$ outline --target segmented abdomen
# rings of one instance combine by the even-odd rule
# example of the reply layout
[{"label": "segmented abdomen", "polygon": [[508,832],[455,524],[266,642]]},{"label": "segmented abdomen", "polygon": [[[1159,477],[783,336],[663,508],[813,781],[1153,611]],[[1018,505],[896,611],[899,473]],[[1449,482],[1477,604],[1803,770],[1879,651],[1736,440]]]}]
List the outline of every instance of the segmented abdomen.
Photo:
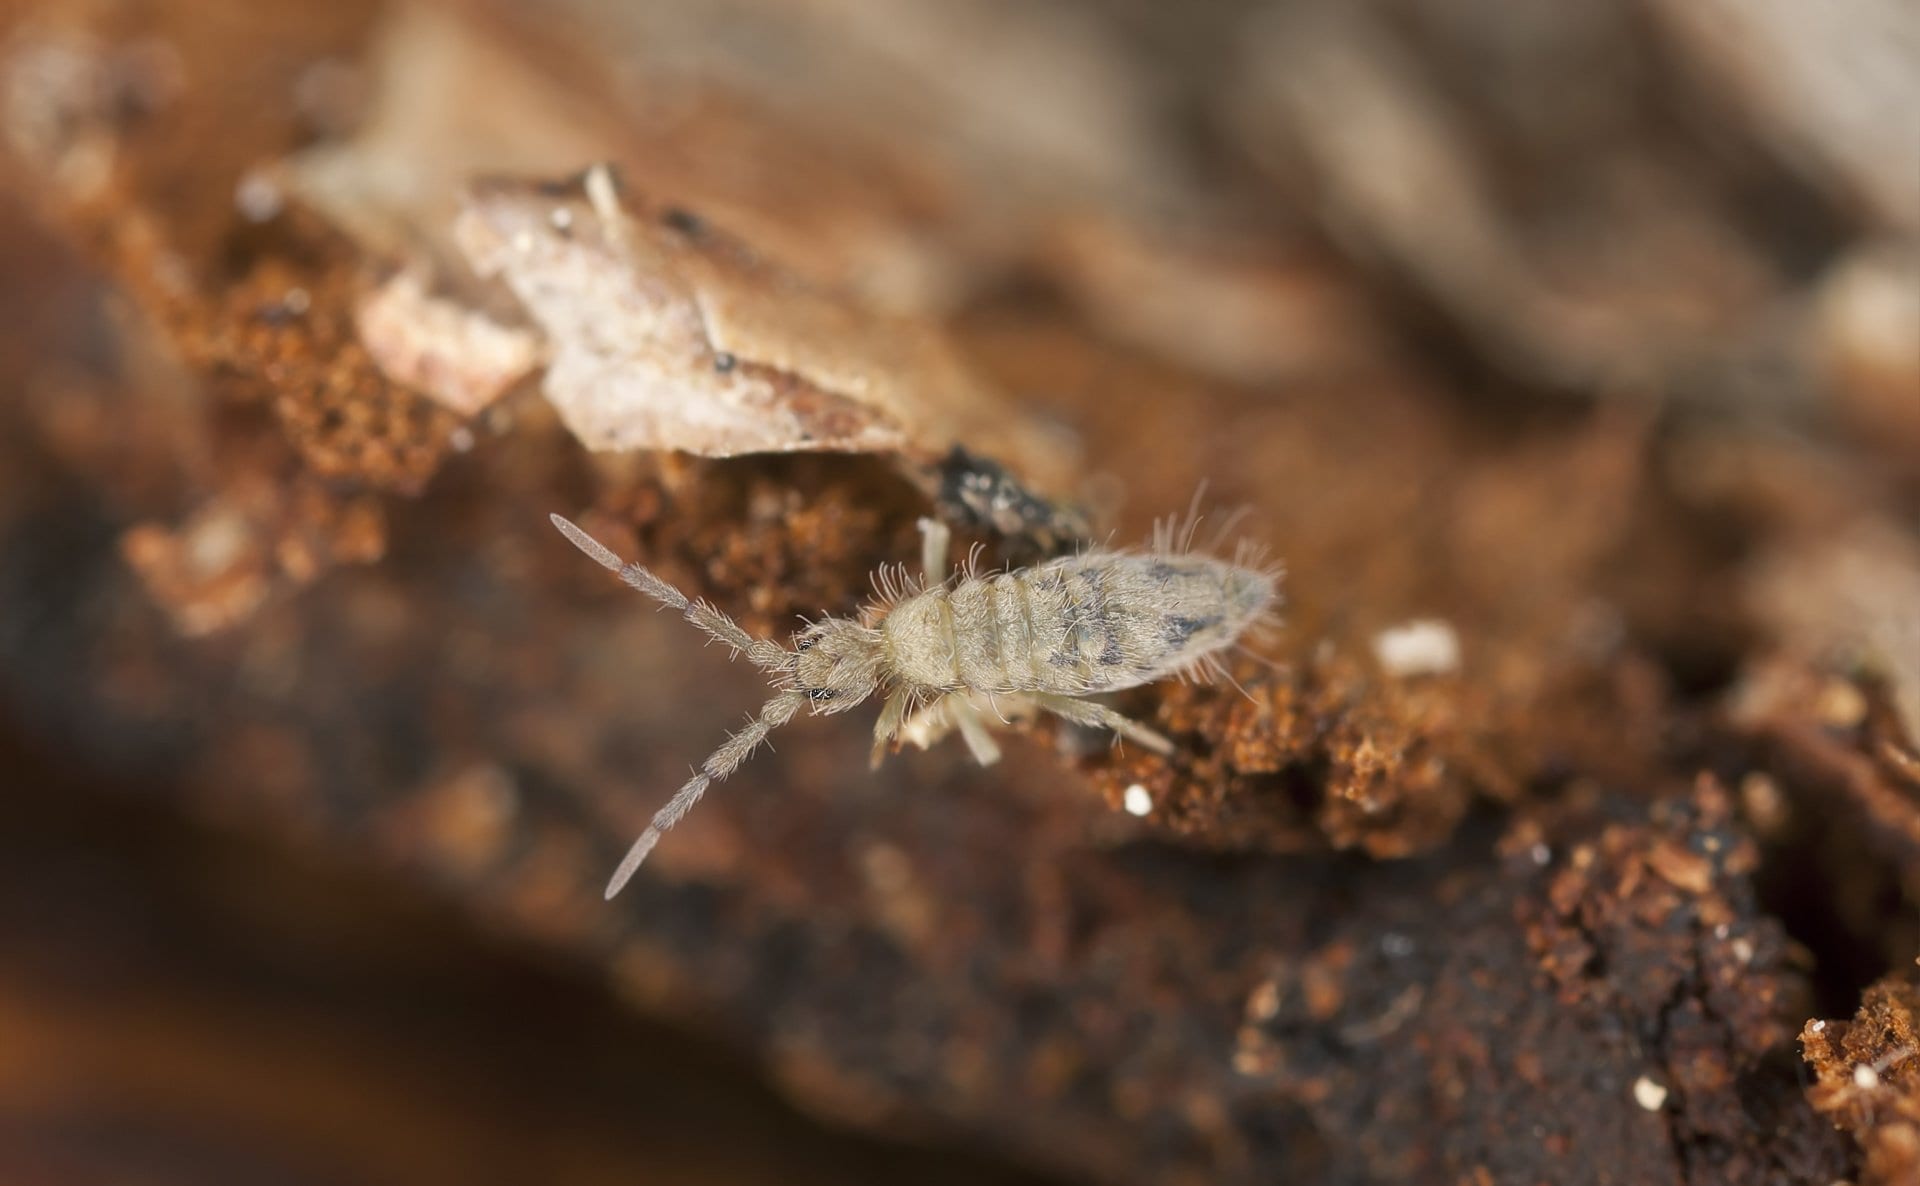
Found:
[{"label": "segmented abdomen", "polygon": [[1133,687],[1176,672],[1232,642],[1273,600],[1272,578],[1206,556],[1094,552],[992,577],[963,580],[951,589],[930,590],[896,606],[883,625],[894,670],[899,677],[934,688],[1012,693],[1043,692],[1079,696]]}]

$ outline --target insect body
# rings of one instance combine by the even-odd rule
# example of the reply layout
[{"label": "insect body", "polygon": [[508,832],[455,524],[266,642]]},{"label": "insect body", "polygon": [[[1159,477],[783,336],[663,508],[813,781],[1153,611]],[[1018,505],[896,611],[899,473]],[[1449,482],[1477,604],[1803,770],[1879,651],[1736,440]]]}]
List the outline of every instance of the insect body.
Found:
[{"label": "insect body", "polygon": [[1220,654],[1276,607],[1278,572],[1187,551],[1193,527],[1176,534],[1169,524],[1158,530],[1151,551],[1092,550],[1011,572],[946,579],[949,533],[943,525],[923,520],[923,581],[917,584],[889,571],[878,578],[886,601],[875,607],[874,622],[826,617],[795,634],[792,649],[749,635],[716,607],[687,597],[643,567],[623,561],[567,519],[553,515],[555,526],[582,551],[769,674],[777,690],[751,723],[721,746],[655,817],[624,858],[607,886],[607,898],[617,894],[665,832],[682,818],[713,781],[730,775],[772,730],[790,721],[803,706],[818,714],[844,712],[878,691],[886,698],[874,730],[873,764],[891,741],[904,736],[926,747],[956,728],[983,766],[1000,757],[984,714],[1043,710],[1080,724],[1103,727],[1163,754],[1172,747],[1162,735],[1087,697],[1142,685],[1168,676],[1221,674]]}]

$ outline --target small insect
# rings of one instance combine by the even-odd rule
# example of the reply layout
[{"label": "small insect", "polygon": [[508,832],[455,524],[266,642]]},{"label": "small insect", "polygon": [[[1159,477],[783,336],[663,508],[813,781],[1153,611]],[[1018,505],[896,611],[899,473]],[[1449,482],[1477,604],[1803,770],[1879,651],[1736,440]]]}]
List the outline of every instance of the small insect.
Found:
[{"label": "small insect", "polygon": [[885,700],[874,729],[872,762],[877,767],[888,743],[904,736],[925,748],[957,728],[975,759],[988,766],[1001,756],[985,719],[1042,710],[1079,724],[1110,730],[1159,753],[1172,750],[1166,737],[1087,697],[1139,686],[1170,676],[1207,678],[1226,674],[1220,654],[1276,611],[1279,569],[1260,567],[1257,553],[1244,545],[1233,562],[1190,551],[1197,516],[1190,514],[1185,529],[1159,523],[1148,551],[1093,549],[1014,571],[978,575],[975,553],[956,581],[947,572],[950,530],[923,518],[922,579],[913,580],[903,567],[881,569],[873,580],[881,599],[861,619],[825,617],[794,634],[792,649],[750,635],[713,605],[689,598],[639,564],[627,563],[561,515],[552,523],[581,551],[766,673],[777,690],[748,725],[722,745],[655,816],[618,866],[605,892],[609,900],[622,889],[665,832],[685,816],[713,781],[726,778],[775,729],[789,722],[803,706],[820,715],[844,712],[880,691]]}]

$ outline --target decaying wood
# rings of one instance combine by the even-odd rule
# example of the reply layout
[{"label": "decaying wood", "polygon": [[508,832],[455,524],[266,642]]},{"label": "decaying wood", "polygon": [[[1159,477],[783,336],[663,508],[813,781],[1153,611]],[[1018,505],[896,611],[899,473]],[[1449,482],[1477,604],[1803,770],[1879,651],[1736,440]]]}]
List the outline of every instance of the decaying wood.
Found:
[{"label": "decaying wood", "polygon": [[[932,1132],[995,1156],[1103,1182],[1898,1181],[1911,1167],[1910,946],[1920,939],[1920,779],[1912,659],[1916,390],[1904,178],[1857,115],[1904,83],[1834,75],[1883,5],[1717,5],[1744,40],[1714,43],[1672,5],[1259,4],[1120,6],[703,3],[517,7],[490,0],[120,6],[39,0],[0,24],[0,390],[0,739],[44,755],[38,803],[95,782],[228,822],[238,840],[279,831],[350,881],[367,869],[616,985],[625,1009],[722,1037],[805,1108],[871,1133]],[[914,558],[920,517],[943,518],[994,567],[1136,542],[1207,479],[1209,501],[1289,567],[1285,625],[1218,683],[1127,688],[1110,705],[1171,743],[1161,754],[1060,725],[1020,725],[990,772],[938,747],[867,771],[870,730],[841,718],[803,721],[674,834],[611,908],[603,873],[750,685],[584,564],[545,525],[555,511],[762,636],[861,610],[870,572]],[[0,944],[0,1012],[32,1030],[27,1050],[110,1066],[93,1032],[146,1036],[132,1001],[198,1028],[219,1013],[134,983],[88,1012],[30,1000],[23,944]],[[0,1093],[88,1125],[114,1105],[13,1063]],[[359,984],[409,976],[399,943],[341,955]],[[350,1074],[291,1057],[291,1098],[334,1098]],[[51,929],[90,901],[84,869],[31,904]],[[289,915],[314,928],[388,908],[325,898]],[[530,1113],[627,1106],[616,1081]],[[463,1132],[433,1107],[398,1104],[402,1127]],[[211,1092],[185,1105],[305,1128]]]}]

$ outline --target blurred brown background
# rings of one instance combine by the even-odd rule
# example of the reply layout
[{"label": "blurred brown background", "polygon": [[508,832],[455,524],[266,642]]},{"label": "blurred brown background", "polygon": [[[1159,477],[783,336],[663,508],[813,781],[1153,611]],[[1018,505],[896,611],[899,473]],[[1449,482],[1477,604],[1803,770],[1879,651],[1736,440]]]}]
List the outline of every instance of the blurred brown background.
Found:
[{"label": "blurred brown background", "polygon": [[[1122,0],[192,3],[8,0],[0,21],[0,669],[0,1177],[9,1182],[1907,1182],[1920,1169],[1920,143],[1920,9],[1902,0],[1611,0],[1555,5]],[[1122,704],[1180,743],[1170,761],[1041,725],[983,772],[952,745],[865,770],[867,714],[796,723],[677,830],[624,898],[601,903],[604,874],[650,810],[755,702],[755,681],[587,565],[545,526],[559,510],[765,633],[860,605],[874,566],[915,556],[914,519],[941,512],[1002,563],[1032,560],[1077,506],[1097,537],[1137,540],[1200,482],[1288,566],[1288,624],[1232,686],[1152,688]],[[630,384],[695,422],[743,397],[789,457],[684,436],[609,396]],[[967,518],[948,445],[1023,482],[1059,520]],[[579,170],[615,165],[629,252],[558,266],[592,237]],[[536,219],[498,267],[475,248],[473,210]],[[1458,656],[1410,663],[1389,642],[1408,623],[1435,623]]]}]

